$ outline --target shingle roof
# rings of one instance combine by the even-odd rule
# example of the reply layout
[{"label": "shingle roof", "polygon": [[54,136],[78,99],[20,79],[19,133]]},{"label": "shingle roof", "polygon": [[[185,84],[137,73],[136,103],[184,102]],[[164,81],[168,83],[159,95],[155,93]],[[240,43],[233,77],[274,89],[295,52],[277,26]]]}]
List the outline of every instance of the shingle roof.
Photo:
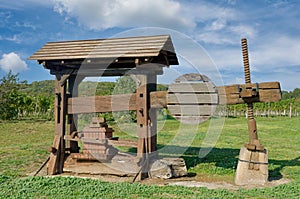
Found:
[{"label": "shingle roof", "polygon": [[156,57],[162,54],[166,55],[169,65],[177,65],[178,61],[175,52],[171,38],[169,35],[161,35],[157,36],[143,36],[139,37],[117,38],[102,39],[88,40],[64,41],[60,42],[50,42],[46,43],[43,47],[27,59],[33,60],[37,60],[40,62],[44,61],[59,60],[76,60],[90,58],[100,59],[113,58],[129,58],[152,57]]}]

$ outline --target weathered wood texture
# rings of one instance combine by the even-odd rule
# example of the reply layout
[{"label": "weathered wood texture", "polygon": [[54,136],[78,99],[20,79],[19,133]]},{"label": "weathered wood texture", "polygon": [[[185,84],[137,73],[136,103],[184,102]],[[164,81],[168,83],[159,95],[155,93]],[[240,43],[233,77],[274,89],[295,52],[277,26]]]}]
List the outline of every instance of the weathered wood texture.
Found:
[{"label": "weathered wood texture", "polygon": [[211,82],[207,82],[189,81],[187,80],[183,82],[174,83],[169,86],[167,100],[167,106],[172,116],[173,116],[180,121],[186,123],[199,123],[207,119],[212,116],[216,109],[218,102],[218,96],[215,85]]},{"label": "weathered wood texture", "polygon": [[[74,97],[68,99],[68,114],[85,113],[102,113],[106,112],[117,111],[136,110],[136,94],[121,94],[123,95],[103,96],[80,97]],[[166,107],[166,99],[167,91],[157,91],[155,92],[151,92],[150,95],[151,96],[150,103],[151,108],[162,108]]]},{"label": "weathered wood texture", "polygon": [[47,174],[52,175],[53,175],[57,173],[61,173],[63,172],[63,168],[65,155],[65,142],[64,138],[66,127],[66,107],[67,103],[66,98],[66,82],[62,83],[57,79],[56,78],[55,87],[55,92],[56,96],[55,101],[55,108],[54,112],[55,118],[55,138],[54,143],[55,151],[56,149],[55,155],[51,155],[47,169],[49,173]]},{"label": "weathered wood texture", "polygon": [[[189,86],[186,84],[181,87],[191,92],[195,87],[196,93],[183,93],[177,94],[171,93],[167,94],[167,91],[158,91],[149,93],[151,97],[150,102],[151,108],[166,108],[168,104],[172,105],[177,104],[181,101],[185,101],[187,105],[192,104],[229,104],[241,104],[245,103],[244,99],[240,95],[240,89],[245,88],[245,84],[240,84],[216,87],[218,93],[206,93],[208,92],[201,93],[198,91],[202,88],[207,89],[207,87],[203,87],[196,85]],[[136,110],[136,94],[127,94],[123,95],[105,96],[83,97],[68,98],[68,114],[83,113],[105,112],[129,110]],[[281,97],[280,84],[277,82],[258,83],[258,97],[251,99],[255,102],[273,102],[280,101]],[[256,88],[256,84],[250,84],[253,86]],[[193,112],[197,111],[201,108],[197,108]],[[178,91],[178,87],[173,89]],[[174,107],[170,106],[171,110]],[[207,108],[202,109],[207,111]],[[178,112],[180,109],[176,109]]]},{"label": "weathered wood texture", "polygon": [[84,138],[72,138],[71,136],[67,135],[63,137],[66,140],[70,140],[76,142],[87,142],[102,145],[107,144],[115,146],[119,146],[130,147],[136,148],[137,146],[137,141],[125,139],[112,140],[108,139],[98,139],[98,140],[82,137]]},{"label": "weathered wood texture", "polygon": [[155,57],[159,56],[161,52],[166,52],[165,54],[169,59],[168,63],[171,65],[178,64],[177,58],[174,49],[171,39],[169,35],[161,35],[157,36],[144,36],[140,37],[118,38],[101,39],[89,40],[65,41],[59,42],[49,42],[45,45],[38,51],[33,54],[29,59],[34,60],[44,61],[57,60],[62,60],[69,61],[67,60],[89,59],[87,58],[97,59],[101,58],[105,59],[110,58],[114,59],[122,57],[132,58],[147,57]]},{"label": "weathered wood texture", "polygon": [[[77,97],[78,95],[78,86],[82,79],[76,77],[76,76],[70,76],[68,80],[68,90],[69,96],[67,97]],[[67,125],[68,133],[70,136],[72,133],[77,131],[78,119],[77,115],[69,114],[67,115],[68,119]],[[67,141],[66,144],[66,148],[70,148],[70,152],[73,153],[73,152],[78,153],[79,151],[79,147],[77,142],[71,141]],[[77,82],[76,79],[76,78],[77,78]]]},{"label": "weathered wood texture", "polygon": [[57,173],[57,167],[60,153],[59,155],[60,148],[61,138],[59,135],[55,135],[54,137],[53,146],[51,148],[50,158],[47,167],[47,174],[49,175],[53,175]]},{"label": "weathered wood texture", "polygon": [[105,112],[117,111],[132,110],[136,110],[136,99],[135,94],[124,94],[124,95],[102,96],[83,97],[71,98],[68,99],[68,112],[69,114],[82,113],[91,113],[100,112],[98,113]]},{"label": "weathered wood texture", "polygon": [[281,96],[280,83],[278,82],[263,82],[265,83],[251,84],[240,84],[230,85],[222,87],[218,87],[219,100],[219,104],[243,104],[247,102],[241,96],[241,92],[247,88],[245,87],[250,87],[258,90],[258,96],[250,99],[252,103],[255,102],[276,102],[281,100]]}]

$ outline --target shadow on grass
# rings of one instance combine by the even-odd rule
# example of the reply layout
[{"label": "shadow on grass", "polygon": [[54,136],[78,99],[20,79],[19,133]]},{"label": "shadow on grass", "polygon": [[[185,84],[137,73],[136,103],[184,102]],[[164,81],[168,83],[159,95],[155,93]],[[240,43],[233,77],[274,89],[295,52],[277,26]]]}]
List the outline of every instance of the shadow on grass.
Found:
[{"label": "shadow on grass", "polygon": [[274,180],[278,180],[282,178],[283,177],[281,172],[285,167],[290,166],[300,166],[300,156],[290,160],[277,160],[269,159],[269,164],[276,165],[277,167],[271,170],[269,168],[269,179],[270,181]]},{"label": "shadow on grass", "polygon": [[[199,147],[190,147],[172,146],[168,146],[168,152],[173,151],[175,153],[165,154],[165,156],[176,156],[182,157],[185,161],[188,169],[204,163],[214,163],[215,167],[220,167],[226,169],[232,169],[236,170],[238,162],[239,149],[227,148],[212,148],[208,154],[204,158],[199,158],[199,152],[201,148]],[[296,158],[289,160],[285,160],[269,159],[269,165],[269,180],[278,180],[283,177],[282,172],[283,169],[288,166],[300,166],[300,156]],[[158,145],[158,149],[161,149],[165,147],[164,145]],[[182,154],[176,153],[178,151],[185,151]],[[270,167],[274,167],[271,170]]]},{"label": "shadow on grass", "polygon": [[[226,169],[232,169],[236,170],[238,162],[239,149],[229,148],[212,148],[208,154],[204,158],[199,158],[199,152],[201,148],[199,147],[187,147],[168,145],[157,145],[161,157],[180,157],[184,159],[186,163],[188,169],[204,163],[214,163],[215,166]],[[300,156],[296,158],[291,160],[285,160],[269,159],[269,179],[270,181],[274,180],[278,180],[283,178],[282,171],[285,167],[290,166],[300,166]],[[133,153],[137,153],[136,148],[130,148],[128,152]],[[191,177],[197,175],[194,173],[189,173],[188,176]],[[164,153],[160,153],[165,147]]]}]

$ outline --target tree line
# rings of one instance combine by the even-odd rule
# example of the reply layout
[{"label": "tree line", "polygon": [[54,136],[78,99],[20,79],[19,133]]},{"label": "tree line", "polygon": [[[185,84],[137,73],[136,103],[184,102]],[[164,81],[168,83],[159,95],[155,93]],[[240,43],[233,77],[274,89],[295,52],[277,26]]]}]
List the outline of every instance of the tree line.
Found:
[{"label": "tree line", "polygon": [[[53,120],[54,104],[54,90],[55,80],[48,80],[29,83],[26,81],[19,81],[18,74],[12,74],[10,71],[8,74],[0,79],[0,120],[9,120],[29,118]],[[254,103],[254,114],[257,116],[299,116],[300,112],[300,89],[297,88],[292,91],[282,91],[282,99],[280,102],[268,103]],[[97,83],[93,82],[84,82],[80,84],[79,91],[79,95],[83,96],[98,95],[106,95],[119,94],[134,93],[136,86],[134,81],[129,77],[125,76],[120,78],[115,82],[101,82]],[[246,113],[246,104],[240,104],[238,105],[231,105],[221,106],[218,111],[218,114],[222,116],[244,116]],[[157,90],[166,90],[168,86],[164,85],[158,85]],[[134,118],[135,116],[135,111],[129,114]],[[112,114],[107,114],[107,117],[112,117]],[[119,113],[121,119],[123,117],[122,113]]]}]

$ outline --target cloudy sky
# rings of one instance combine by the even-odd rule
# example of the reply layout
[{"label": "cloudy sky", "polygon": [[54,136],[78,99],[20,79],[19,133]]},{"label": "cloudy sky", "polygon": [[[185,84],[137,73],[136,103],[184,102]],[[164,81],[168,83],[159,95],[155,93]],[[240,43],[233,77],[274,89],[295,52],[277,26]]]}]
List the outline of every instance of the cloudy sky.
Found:
[{"label": "cloudy sky", "polygon": [[[296,0],[191,0],[48,0],[20,0],[16,1],[0,0],[0,78],[10,70],[19,74],[20,80],[36,81],[54,78],[48,72],[35,62],[26,59],[47,42],[52,41],[105,38],[127,35],[128,31],[131,35],[146,34],[171,34],[176,50],[180,57],[181,68],[185,68],[184,72],[188,72],[190,59],[201,60],[203,56],[192,55],[188,56],[181,51],[189,52],[188,42],[179,41],[188,38],[206,53],[211,59],[225,84],[243,83],[243,72],[240,39],[246,37],[248,41],[250,56],[250,63],[252,71],[252,82],[275,81],[280,81],[283,90],[292,90],[299,86],[300,72],[300,1]],[[205,68],[213,67],[205,62],[197,62],[193,63],[200,66],[200,73],[205,73]]]}]

